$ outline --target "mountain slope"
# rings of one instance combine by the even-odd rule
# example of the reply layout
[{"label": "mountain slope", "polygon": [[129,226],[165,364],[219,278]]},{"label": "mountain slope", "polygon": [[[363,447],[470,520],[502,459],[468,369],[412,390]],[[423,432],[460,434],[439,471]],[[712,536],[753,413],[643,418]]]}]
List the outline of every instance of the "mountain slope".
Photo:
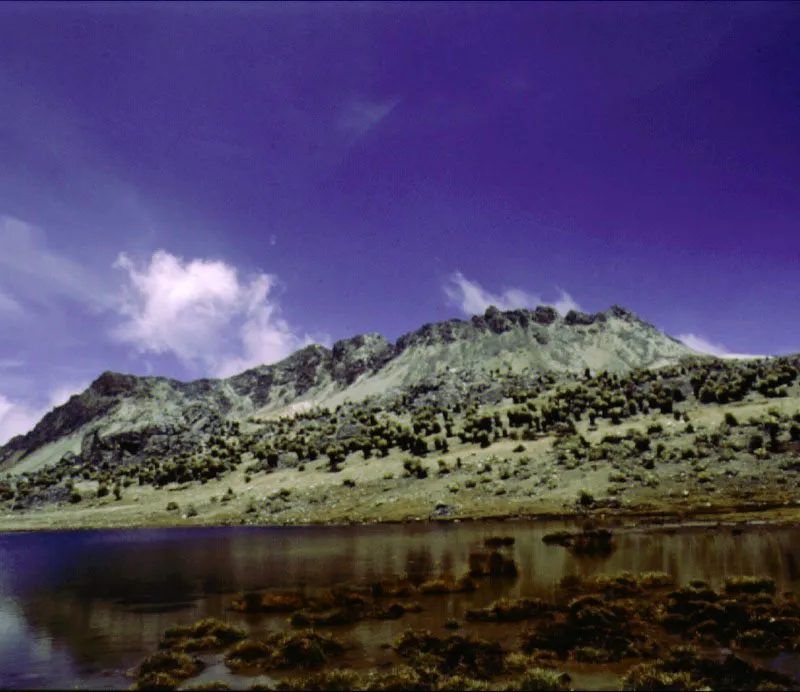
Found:
[{"label": "mountain slope", "polygon": [[697,353],[620,306],[592,315],[572,311],[562,318],[553,308],[539,306],[534,310],[500,311],[491,306],[484,315],[427,324],[392,343],[378,334],[368,334],[337,342],[331,350],[315,344],[298,351],[279,363],[258,367],[224,380],[203,379],[187,383],[165,378],[103,373],[86,391],[48,413],[27,435],[15,437],[0,449],[0,469],[16,473],[38,469],[72,454],[118,463],[192,448],[203,440],[228,430],[232,421],[245,421],[252,416],[272,416],[315,405],[335,406],[345,400],[357,401],[368,396],[385,395],[428,382],[440,386],[464,381],[487,380],[495,369],[514,372],[582,372],[586,367],[618,372],[667,364]]}]

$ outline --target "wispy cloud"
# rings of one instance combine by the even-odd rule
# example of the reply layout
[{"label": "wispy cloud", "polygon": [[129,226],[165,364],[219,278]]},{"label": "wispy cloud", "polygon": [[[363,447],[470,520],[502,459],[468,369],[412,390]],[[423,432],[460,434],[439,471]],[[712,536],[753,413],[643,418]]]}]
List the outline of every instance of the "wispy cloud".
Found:
[{"label": "wispy cloud", "polygon": [[4,250],[0,254],[0,311],[5,306],[13,312],[23,311],[27,302],[53,306],[57,300],[67,297],[95,309],[103,309],[111,306],[109,294],[87,270],[75,261],[52,250],[48,247],[45,235],[41,230],[23,221],[7,216],[0,216],[0,247]]},{"label": "wispy cloud", "polygon": [[0,292],[0,315],[7,316],[16,315],[20,315],[24,313],[21,305],[15,300],[1,291]]},{"label": "wispy cloud", "polygon": [[400,98],[393,98],[382,101],[376,101],[360,98],[353,98],[345,103],[336,123],[337,129],[349,136],[351,144],[365,135],[389,115],[400,102]]},{"label": "wispy cloud", "polygon": [[444,288],[444,292],[449,304],[456,306],[466,315],[482,314],[491,304],[501,310],[508,310],[522,308],[533,308],[539,305],[552,305],[562,316],[571,310],[580,310],[580,306],[566,291],[559,289],[559,298],[555,301],[546,301],[538,294],[530,293],[518,288],[507,288],[500,294],[493,293],[483,288],[478,282],[467,279],[462,273],[457,271],[453,273],[447,278]]},{"label": "wispy cloud", "polygon": [[240,279],[236,268],[220,260],[184,259],[161,250],[153,254],[149,262],[139,268],[127,255],[121,254],[114,266],[124,272],[127,281],[119,312],[124,321],[111,332],[116,340],[133,344],[140,352],[173,353],[185,365],[216,377],[226,377],[257,365],[275,362],[314,341],[310,336],[299,336],[281,316],[274,294],[277,284],[276,276],[260,273],[248,281]]},{"label": "wispy cloud", "polygon": [[680,334],[677,338],[690,348],[700,353],[711,355],[721,358],[732,359],[752,359],[765,357],[764,355],[744,354],[733,353],[721,344],[711,342],[705,338],[692,333]]}]

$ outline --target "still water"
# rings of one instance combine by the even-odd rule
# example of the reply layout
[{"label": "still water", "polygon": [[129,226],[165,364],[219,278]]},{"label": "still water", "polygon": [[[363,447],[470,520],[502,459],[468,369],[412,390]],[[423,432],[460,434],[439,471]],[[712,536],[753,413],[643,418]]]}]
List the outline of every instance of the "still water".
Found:
[{"label": "still water", "polygon": [[[392,654],[379,647],[409,627],[424,627],[442,634],[446,618],[462,619],[466,609],[488,605],[498,597],[551,596],[559,579],[569,574],[588,576],[602,572],[660,570],[674,575],[682,585],[693,579],[706,579],[716,586],[732,574],[765,574],[777,579],[778,591],[800,591],[800,528],[749,527],[739,534],[727,527],[697,528],[655,533],[633,529],[617,531],[618,550],[607,558],[577,558],[563,548],[542,543],[544,533],[576,526],[565,522],[516,522],[329,527],[145,529],[102,531],[73,531],[0,535],[0,688],[33,689],[51,688],[124,689],[132,683],[123,673],[156,649],[164,630],[175,624],[187,624],[209,615],[228,620],[254,632],[289,629],[284,616],[243,616],[226,610],[237,591],[266,588],[302,588],[313,590],[338,584],[376,581],[406,572],[417,581],[446,572],[458,576],[466,572],[469,552],[482,549],[484,538],[503,534],[517,539],[511,551],[519,567],[518,579],[483,580],[477,593],[420,598],[425,611],[394,621],[368,621],[328,630],[357,645],[348,666],[382,666],[392,661]],[[255,680],[229,676],[223,665],[212,665],[190,683],[221,678],[243,689]],[[461,632],[492,636],[493,623],[469,623]],[[517,632],[505,626],[505,635],[492,637],[512,644]]]}]

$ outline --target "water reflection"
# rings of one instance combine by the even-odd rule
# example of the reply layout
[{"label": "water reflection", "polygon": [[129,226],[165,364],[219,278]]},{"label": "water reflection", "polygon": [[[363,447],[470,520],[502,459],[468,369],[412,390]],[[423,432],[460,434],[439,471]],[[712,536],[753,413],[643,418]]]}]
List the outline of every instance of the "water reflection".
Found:
[{"label": "water reflection", "polygon": [[[588,575],[616,570],[661,570],[674,574],[681,583],[700,578],[718,586],[730,574],[768,574],[777,580],[779,590],[799,589],[797,528],[753,529],[735,536],[729,528],[684,530],[673,534],[618,533],[618,550],[607,559],[578,558],[561,547],[545,545],[541,539],[545,532],[572,527],[564,522],[504,523],[316,528],[223,528],[17,534],[0,537],[0,687],[57,687],[78,682],[87,686],[124,688],[131,683],[118,675],[101,679],[100,670],[127,668],[155,649],[165,628],[212,615],[273,629],[287,627],[284,617],[249,620],[225,611],[232,594],[240,590],[305,585],[309,590],[344,582],[369,582],[406,572],[415,582],[447,573],[458,577],[466,571],[469,551],[482,550],[485,537],[510,534],[517,542],[511,550],[519,566],[518,580],[485,580],[477,593],[423,599],[424,612],[397,621],[360,623],[345,632],[362,643],[380,644],[411,625],[439,629],[448,617],[462,618],[466,608],[485,606],[497,597],[551,595],[558,580],[568,574]],[[363,649],[366,660],[375,662],[384,653]]]}]

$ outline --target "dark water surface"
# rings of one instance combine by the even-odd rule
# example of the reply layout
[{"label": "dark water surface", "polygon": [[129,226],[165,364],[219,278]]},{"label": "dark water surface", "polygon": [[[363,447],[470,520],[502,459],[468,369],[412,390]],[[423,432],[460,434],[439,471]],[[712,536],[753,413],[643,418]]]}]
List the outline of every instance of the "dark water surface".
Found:
[{"label": "dark water surface", "polygon": [[[225,610],[237,591],[270,587],[319,589],[338,583],[368,582],[406,572],[414,578],[434,577],[445,571],[457,576],[466,573],[468,552],[481,549],[485,538],[496,535],[514,536],[517,542],[510,550],[520,568],[519,579],[484,580],[475,594],[419,597],[425,611],[394,621],[368,621],[328,630],[358,645],[346,662],[357,667],[383,665],[394,659],[378,645],[390,641],[407,627],[423,627],[442,634],[446,618],[463,618],[466,609],[485,606],[498,597],[545,596],[553,594],[556,582],[568,573],[586,576],[602,572],[660,570],[673,574],[682,585],[693,579],[706,579],[716,586],[732,574],[765,574],[777,579],[778,590],[800,590],[800,528],[749,527],[739,536],[728,527],[682,529],[672,533],[649,533],[637,530],[618,530],[618,550],[609,558],[581,558],[541,541],[546,532],[575,526],[566,522],[516,522],[329,527],[147,529],[0,534],[0,688],[125,688],[132,683],[122,674],[156,649],[166,628],[214,615],[254,631],[289,629],[284,617],[247,617]],[[492,637],[512,645],[520,627],[469,622],[462,631]],[[190,682],[223,678],[242,689],[254,681],[232,677],[211,658],[212,666]],[[595,687],[614,688],[616,679],[591,672]],[[784,672],[799,675],[796,655],[779,661]],[[580,687],[580,670],[574,681]]]}]

